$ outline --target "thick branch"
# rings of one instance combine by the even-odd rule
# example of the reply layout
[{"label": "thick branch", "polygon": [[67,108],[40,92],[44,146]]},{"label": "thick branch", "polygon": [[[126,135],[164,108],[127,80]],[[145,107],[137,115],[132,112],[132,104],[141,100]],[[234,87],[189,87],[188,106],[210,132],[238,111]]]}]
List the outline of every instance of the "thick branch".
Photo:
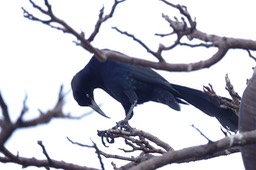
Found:
[{"label": "thick branch", "polygon": [[202,157],[213,154],[214,153],[223,150],[228,149],[235,146],[242,146],[247,144],[251,144],[256,142],[256,130],[253,131],[244,133],[242,133],[238,134],[227,137],[220,140],[203,145],[186,148],[180,150],[174,151],[170,151],[166,153],[161,156],[155,157],[140,164],[132,168],[132,170],[152,169],[152,170],[166,165],[169,164],[194,157]]},{"label": "thick branch", "polygon": [[243,39],[228,37],[224,37],[212,34],[208,34],[200,31],[198,30],[194,30],[194,32],[190,35],[192,38],[196,38],[205,42],[212,42],[214,45],[219,47],[224,46],[228,47],[230,49],[241,49],[248,50],[248,49],[252,50],[256,50],[256,41],[253,40]]},{"label": "thick branch", "polygon": [[192,71],[201,69],[206,68],[208,68],[213,65],[211,64],[215,64],[219,61],[224,57],[228,50],[229,49],[223,48],[219,48],[217,52],[213,55],[213,57],[206,60],[201,61],[193,63],[187,64],[172,64],[164,62],[155,62],[137,58],[128,56],[124,54],[117,52],[108,50],[104,50],[102,51],[107,59],[112,59],[110,60],[118,61],[122,63],[126,63],[136,65],[147,67],[151,67],[157,69],[171,71]]}]

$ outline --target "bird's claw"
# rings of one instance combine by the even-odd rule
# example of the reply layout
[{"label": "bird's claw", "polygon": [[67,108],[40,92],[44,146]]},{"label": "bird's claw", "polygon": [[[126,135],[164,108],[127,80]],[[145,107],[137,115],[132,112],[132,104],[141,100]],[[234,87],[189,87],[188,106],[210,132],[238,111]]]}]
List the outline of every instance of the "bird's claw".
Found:
[{"label": "bird's claw", "polygon": [[115,127],[112,128],[114,129],[118,129],[128,131],[130,131],[132,128],[129,124],[128,120],[126,119],[122,120],[118,122],[117,122]]},{"label": "bird's claw", "polygon": [[108,132],[108,130],[104,130],[100,131],[98,129],[97,133],[100,138],[101,136],[102,144],[106,147],[110,147],[108,146],[107,146],[104,140],[104,137],[106,139],[107,143],[111,144],[115,142],[113,134]]},{"label": "bird's claw", "polygon": [[126,119],[122,120],[116,123],[116,126],[115,126],[108,130],[104,130],[100,131],[98,129],[97,134],[100,138],[101,136],[102,144],[106,147],[110,147],[106,145],[106,142],[110,144],[113,144],[115,142],[115,138],[117,138],[121,136],[119,135],[124,133],[122,132],[129,131],[127,132],[132,132],[133,128],[129,125],[128,120],[124,120]]}]

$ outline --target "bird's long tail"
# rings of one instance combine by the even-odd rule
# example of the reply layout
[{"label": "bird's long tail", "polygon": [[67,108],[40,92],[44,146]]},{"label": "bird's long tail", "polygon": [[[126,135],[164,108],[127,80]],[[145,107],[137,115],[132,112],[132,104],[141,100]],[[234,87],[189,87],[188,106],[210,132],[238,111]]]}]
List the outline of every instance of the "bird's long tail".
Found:
[{"label": "bird's long tail", "polygon": [[234,112],[233,110],[226,108],[221,108],[220,105],[219,101],[213,97],[201,91],[187,87],[174,84],[171,84],[174,88],[179,93],[180,97],[181,98],[186,101],[190,104],[202,111],[208,115],[214,117],[216,117],[222,126],[229,130],[233,131],[233,132],[237,131],[238,127],[238,117]]}]

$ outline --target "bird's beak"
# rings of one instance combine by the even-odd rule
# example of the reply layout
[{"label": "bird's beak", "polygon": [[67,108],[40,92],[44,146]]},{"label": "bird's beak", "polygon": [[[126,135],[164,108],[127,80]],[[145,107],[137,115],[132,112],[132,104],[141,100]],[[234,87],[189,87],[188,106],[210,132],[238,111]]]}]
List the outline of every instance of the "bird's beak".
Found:
[{"label": "bird's beak", "polygon": [[97,112],[101,115],[107,118],[111,118],[107,116],[100,108],[96,103],[93,98],[92,100],[91,98],[91,102],[92,104],[90,106],[93,110]]}]

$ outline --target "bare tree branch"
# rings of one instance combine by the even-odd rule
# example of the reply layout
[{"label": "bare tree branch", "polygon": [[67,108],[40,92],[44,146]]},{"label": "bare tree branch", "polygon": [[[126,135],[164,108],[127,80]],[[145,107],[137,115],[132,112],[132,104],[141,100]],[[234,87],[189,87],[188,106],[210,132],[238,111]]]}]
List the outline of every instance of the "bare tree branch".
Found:
[{"label": "bare tree branch", "polygon": [[242,146],[246,144],[251,144],[256,142],[256,130],[253,131],[234,135],[222,139],[215,142],[209,143],[205,145],[196,146],[182,149],[180,150],[174,151],[170,151],[166,153],[161,156],[155,157],[149,160],[145,161],[134,167],[130,169],[132,170],[138,170],[147,169],[149,170],[159,168],[165,165],[180,161],[189,158],[210,155],[216,152],[223,150],[228,149],[235,146]]},{"label": "bare tree branch", "polygon": [[247,50],[247,51],[249,55],[249,57],[250,57],[255,61],[256,61],[256,57],[255,57],[251,54],[250,50]]},{"label": "bare tree branch", "polygon": [[[133,161],[119,168],[121,169],[125,169],[128,167],[130,168],[136,165],[149,159],[152,159],[159,156],[153,155],[156,154],[164,155],[167,153],[172,152],[173,156],[182,152],[181,159],[176,159],[176,157],[171,158],[172,161],[176,163],[181,163],[200,160],[204,159],[208,159],[220,156],[232,154],[240,151],[237,144],[224,148],[219,149],[215,147],[218,142],[214,142],[208,139],[209,143],[206,145],[197,146],[193,147],[193,151],[191,148],[185,148],[183,152],[183,150],[179,150],[175,151],[170,146],[159,139],[150,134],[140,130],[138,130],[129,126],[120,126],[120,124],[116,124],[118,125],[106,131],[99,131],[98,134],[101,138],[106,138],[106,141],[111,144],[115,143],[115,139],[119,138],[123,138],[126,144],[132,148],[131,150],[121,149],[125,152],[142,151],[142,153],[138,156],[129,157],[118,155],[110,154],[100,151],[100,153],[107,158],[122,159],[120,160]],[[166,152],[160,152],[145,140],[148,140],[155,145],[166,148]],[[207,148],[209,152],[206,153],[202,152],[202,147]],[[186,157],[186,151],[190,156]],[[193,155],[194,152],[198,152],[197,154]],[[160,143],[163,142],[163,144]],[[230,141],[225,141],[228,142]]]},{"label": "bare tree branch", "polygon": [[[35,126],[41,124],[48,123],[52,118],[61,117],[66,118],[67,116],[63,113],[62,109],[64,104],[65,93],[63,93],[63,86],[61,86],[59,91],[57,103],[52,110],[50,110],[46,113],[41,112],[40,116],[34,119],[30,120],[23,120],[23,115],[29,110],[26,104],[27,96],[25,98],[23,102],[23,107],[21,112],[16,121],[12,123],[9,118],[9,113],[5,102],[0,93],[0,104],[3,111],[3,120],[1,120],[0,145],[0,150],[5,157],[0,156],[0,162],[6,163],[10,162],[15,163],[20,165],[24,168],[29,166],[44,167],[48,169],[53,168],[71,169],[88,170],[95,170],[94,168],[90,168],[83,166],[76,165],[68,163],[61,161],[57,161],[50,158],[41,140],[37,142],[41,147],[45,156],[46,156],[47,160],[40,160],[33,158],[25,158],[18,155],[17,156],[13,154],[7,149],[4,146],[4,144],[7,140],[13,133],[16,130],[20,128]],[[101,163],[103,165],[102,160]]]},{"label": "bare tree branch", "polygon": [[179,45],[183,46],[187,46],[192,48],[199,47],[203,47],[207,48],[214,47],[214,45],[210,43],[206,43],[192,44],[180,42]]},{"label": "bare tree branch", "polygon": [[[45,0],[45,3],[47,10],[42,9],[41,7],[37,5],[31,0],[29,0],[33,7],[38,10],[43,14],[50,17],[50,19],[48,20],[44,20],[34,16],[34,15],[30,13],[24,8],[22,8],[24,17],[28,19],[33,21],[37,21],[47,25],[55,29],[63,31],[65,33],[69,33],[73,35],[80,41],[79,45],[80,45],[85,49],[90,52],[95,54],[100,57],[99,58],[99,59],[103,59],[105,58],[101,52],[100,54],[100,51],[92,46],[89,41],[84,38],[84,35],[79,33],[63,20],[62,20],[55,16],[52,10],[52,8],[48,1],[49,0]],[[61,26],[56,26],[53,24],[57,24]]]},{"label": "bare tree branch", "polygon": [[[232,85],[230,80],[228,76],[228,75],[227,73],[225,77],[226,83],[226,89],[229,93],[232,98],[232,101],[234,105],[239,106],[241,102],[241,98],[238,93],[234,90],[234,86]],[[235,112],[238,113],[238,111]]]},{"label": "bare tree branch", "polygon": [[[12,134],[16,129],[21,128],[29,127],[47,123],[53,118],[56,117],[68,117],[63,113],[62,108],[64,104],[64,99],[63,86],[61,86],[59,93],[58,99],[56,104],[54,108],[46,113],[41,112],[41,115],[38,117],[31,120],[23,120],[24,113],[25,114],[28,110],[28,109],[26,105],[27,95],[25,98],[23,102],[23,107],[21,112],[17,120],[13,123],[10,121],[9,114],[7,109],[7,105],[5,103],[1,95],[0,98],[0,103],[2,108],[4,108],[3,114],[5,119],[1,121],[0,143],[0,147],[4,147],[3,146],[6,141]],[[4,120],[6,119],[7,121]]]},{"label": "bare tree branch", "polygon": [[111,154],[106,153],[100,150],[99,149],[99,154],[103,155],[105,158],[112,158],[122,160],[134,162],[136,162],[136,159],[132,157],[127,157],[119,155]]},{"label": "bare tree branch", "polygon": [[101,167],[102,170],[105,170],[103,161],[101,157],[101,155],[102,151],[100,151],[96,144],[96,142],[95,144],[92,140],[93,145],[91,146],[92,145],[80,144],[82,143],[72,141],[71,139],[67,137],[68,141],[71,142],[71,143],[82,147],[93,148],[96,150],[96,153],[98,157]]},{"label": "bare tree branch", "polygon": [[8,108],[0,92],[0,106],[2,110],[3,118],[4,120],[1,121],[5,121],[10,123],[11,122],[8,111]]},{"label": "bare tree branch", "polygon": [[111,10],[109,14],[104,16],[103,18],[104,11],[104,7],[100,10],[99,17],[96,23],[94,31],[93,31],[88,39],[89,42],[92,42],[93,41],[95,37],[98,33],[103,22],[104,22],[113,17],[114,12],[118,4],[125,1],[126,0],[115,0],[114,5],[113,5]]},{"label": "bare tree branch", "polygon": [[68,163],[63,161],[59,161],[52,159],[51,158],[51,163],[47,160],[41,160],[34,158],[27,158],[19,156],[16,156],[14,155],[5,148],[4,149],[3,147],[2,152],[7,156],[5,157],[0,156],[0,162],[5,163],[15,163],[21,165],[23,169],[24,168],[31,166],[38,167],[49,167],[59,169],[63,169],[82,170],[99,170],[97,169],[84,166],[74,165],[76,164]]},{"label": "bare tree branch", "polygon": [[96,146],[96,142],[95,144],[92,140],[93,146],[95,149],[100,163],[101,167],[102,170],[105,170],[104,164],[102,159],[101,156],[100,151],[97,145]]},{"label": "bare tree branch", "polygon": [[[107,142],[111,144],[114,143],[115,139],[117,138],[121,138],[125,139],[125,143],[134,149],[131,151],[140,150],[146,153],[163,153],[166,151],[172,150],[174,149],[170,146],[170,145],[151,134],[143,131],[142,130],[138,130],[129,126],[128,124],[128,126],[121,124],[118,123],[116,126],[108,130],[102,131],[98,131],[98,137],[99,135],[102,139],[104,146],[104,140],[105,138]],[[148,140],[156,145],[160,147],[161,148],[159,149],[154,147],[146,140]],[[162,151],[161,147],[162,147],[165,151]],[[125,149],[122,150],[127,152]],[[137,140],[136,136],[137,137],[139,138]]]},{"label": "bare tree branch", "polygon": [[40,145],[42,149],[43,153],[46,157],[48,162],[50,163],[48,164],[52,164],[52,161],[46,150],[45,146],[44,146],[42,141],[39,141],[37,142],[39,146]]},{"label": "bare tree branch", "polygon": [[106,58],[123,63],[133,64],[134,65],[138,65],[146,67],[151,67],[157,69],[165,70],[170,71],[192,71],[210,67],[218,62],[224,57],[228,50],[227,48],[219,48],[217,52],[213,55],[213,57],[206,60],[193,63],[185,64],[172,64],[164,62],[155,62],[137,58],[127,56],[127,55],[117,52],[109,50],[104,50],[103,53],[105,54]]},{"label": "bare tree branch", "polygon": [[156,57],[159,61],[160,62],[165,62],[165,61],[161,54],[162,51],[160,47],[158,48],[160,49],[156,52],[152,51],[146,44],[137,38],[133,35],[125,31],[122,31],[116,27],[111,27],[115,30],[120,33],[132,38],[134,41],[139,43],[142,47],[146,49],[146,51]]},{"label": "bare tree branch", "polygon": [[27,111],[28,113],[28,108],[26,104],[27,99],[27,95],[26,95],[23,102],[23,107],[21,111],[20,115],[17,120],[16,124],[20,124],[22,122],[23,116],[24,116]]},{"label": "bare tree branch", "polygon": [[[176,41],[170,45],[166,45],[160,44],[158,50],[155,52],[145,45],[146,44],[131,34],[125,33],[134,39],[142,45],[146,50],[157,58],[161,62],[153,62],[135,57],[131,57],[114,51],[108,50],[100,50],[92,46],[90,42],[92,41],[98,32],[102,23],[113,16],[115,10],[118,4],[124,1],[118,1],[116,0],[109,15],[105,15],[103,18],[103,8],[100,12],[98,20],[96,23],[94,31],[88,39],[85,39],[83,33],[79,33],[76,31],[69,25],[65,22],[54,15],[51,7],[47,0],[45,0],[45,3],[47,10],[43,9],[30,0],[30,2],[34,8],[38,10],[43,14],[51,18],[48,20],[44,20],[37,17],[28,12],[26,9],[22,8],[25,17],[31,20],[40,22],[54,28],[73,35],[77,38],[78,42],[77,44],[81,46],[86,50],[94,54],[100,61],[104,61],[109,59],[121,62],[126,63],[170,71],[192,71],[210,67],[220,61],[226,54],[230,49],[235,49],[256,50],[256,41],[243,39],[239,39],[227,37],[222,37],[217,35],[211,34],[207,34],[196,29],[196,22],[193,20],[186,7],[181,5],[175,5],[167,1],[163,0],[161,1],[173,8],[176,8],[183,16],[180,22],[176,17],[174,21],[167,16],[163,14],[163,18],[169,23],[171,28],[173,29],[173,33],[169,34],[157,34],[160,35],[176,35],[177,37]],[[170,50],[179,45],[185,45],[193,47],[200,47],[200,46],[209,48],[212,47],[217,48],[217,52],[208,59],[200,61],[194,63],[184,64],[172,64],[164,62],[164,58],[160,55],[163,50]],[[190,40],[196,39],[204,42],[196,45],[185,43],[180,42],[181,38],[185,36]],[[119,32],[124,33],[124,32],[116,28]],[[61,25],[56,27],[56,24]]]},{"label": "bare tree branch", "polygon": [[185,16],[188,21],[190,25],[192,31],[196,26],[196,22],[194,21],[193,21],[192,17],[191,17],[189,12],[188,11],[186,6],[182,5],[175,5],[165,0],[161,0],[161,1],[170,6],[179,10],[180,13],[184,16]]},{"label": "bare tree branch", "polygon": [[[45,10],[39,6],[35,4],[32,0],[29,0],[33,7],[38,10],[43,14],[50,17],[50,19],[48,20],[44,20],[34,16],[33,14],[28,12],[25,8],[22,7],[24,17],[30,19],[28,20],[36,21],[40,22],[49,26],[55,29],[63,31],[65,33],[69,33],[75,36],[79,42],[80,43],[76,43],[76,44],[81,46],[89,52],[92,53],[97,54],[95,55],[99,57],[98,59],[102,61],[106,61],[106,58],[103,53],[102,53],[96,48],[94,48],[91,44],[91,40],[92,42],[99,31],[99,30],[102,24],[102,23],[106,21],[112,17],[116,8],[118,4],[125,1],[126,0],[115,0],[115,2],[109,14],[104,17],[103,16],[104,8],[101,9],[97,23],[96,23],[94,31],[93,31],[88,39],[85,39],[83,32],[79,33],[63,20],[62,20],[55,16],[52,10],[52,8],[48,1],[49,0],[45,0],[45,5],[47,9],[48,10]],[[59,26],[55,26],[56,24],[61,25]]]},{"label": "bare tree branch", "polygon": [[[238,94],[238,93],[234,91],[233,86],[227,76],[227,74],[225,78],[226,82],[226,88],[229,92],[230,96],[231,96],[232,100],[228,98],[217,95],[213,88],[211,84],[210,83],[208,88],[208,86],[203,86],[203,88],[204,92],[213,97],[220,103],[221,108],[228,108],[232,110],[239,118],[239,109],[241,98]],[[232,90],[231,88],[232,86]]]},{"label": "bare tree branch", "polygon": [[192,124],[191,126],[200,133],[201,137],[202,135],[210,144],[212,142],[202,131]]}]

